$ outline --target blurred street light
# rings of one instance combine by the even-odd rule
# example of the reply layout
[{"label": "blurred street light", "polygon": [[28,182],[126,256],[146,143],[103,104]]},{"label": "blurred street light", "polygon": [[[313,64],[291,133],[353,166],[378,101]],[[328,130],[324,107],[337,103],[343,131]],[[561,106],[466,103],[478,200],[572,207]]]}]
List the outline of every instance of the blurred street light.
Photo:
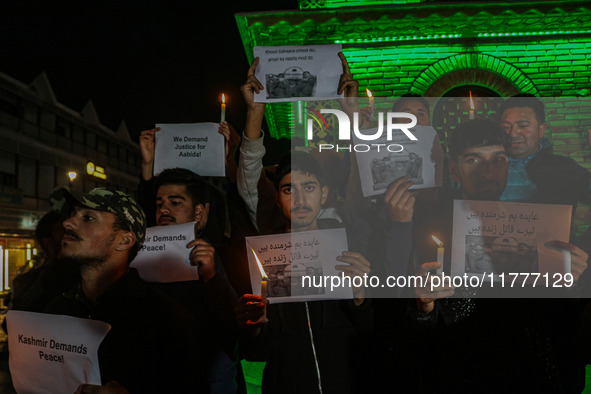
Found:
[{"label": "blurred street light", "polygon": [[69,171],[67,175],[68,175],[70,181],[69,182],[69,187],[72,188],[73,188],[73,182],[77,177],[77,172],[73,171]]}]

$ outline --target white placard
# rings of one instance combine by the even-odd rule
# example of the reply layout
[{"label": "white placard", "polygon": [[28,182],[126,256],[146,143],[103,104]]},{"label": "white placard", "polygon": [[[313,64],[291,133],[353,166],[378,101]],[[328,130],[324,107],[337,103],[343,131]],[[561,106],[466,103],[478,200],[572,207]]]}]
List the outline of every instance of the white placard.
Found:
[{"label": "white placard", "polygon": [[252,290],[254,294],[260,294],[261,286],[261,274],[251,248],[255,251],[269,279],[267,286],[269,303],[279,303],[334,299],[349,299],[353,297],[351,287],[336,287],[331,291],[330,284],[328,287],[302,286],[304,276],[316,277],[319,284],[319,279],[326,276],[341,276],[341,271],[337,270],[334,266],[346,264],[335,259],[344,251],[348,250],[345,229],[328,229],[324,230],[297,232],[250,237],[246,237],[246,243]]},{"label": "white placard", "polygon": [[259,63],[255,71],[256,78],[263,84],[264,89],[254,96],[255,102],[277,102],[311,100],[332,99],[343,97],[337,93],[340,77],[343,72],[342,62],[338,55],[342,50],[342,45],[338,44],[330,45],[280,46],[265,47],[261,46],[254,46],[254,57],[260,58]]},{"label": "white placard", "polygon": [[501,202],[455,200],[453,218],[452,261],[451,270],[452,275],[474,274],[478,275],[494,273],[495,277],[502,273],[570,273],[570,254],[550,249],[544,246],[546,242],[555,240],[569,242],[571,211],[571,205],[559,205]]},{"label": "white placard", "polygon": [[185,223],[185,224],[151,227],[146,229],[146,239],[134,260],[132,261],[131,266],[137,269],[141,278],[149,282],[174,282],[194,280],[199,280],[198,267],[190,265],[190,253],[192,249],[186,247],[194,238],[194,229],[196,222]]},{"label": "white placard", "polygon": [[178,167],[188,169],[202,176],[225,176],[225,157],[224,138],[218,131],[220,126],[215,123],[197,123],[193,124],[156,124],[161,130],[155,134],[154,174],[157,175],[165,169]]},{"label": "white placard", "polygon": [[80,384],[90,384],[101,385],[101,379],[97,353],[100,344],[111,328],[109,324],[98,321],[67,316],[10,310],[7,315],[8,340],[10,350],[9,365],[14,387],[18,393],[74,393]]},{"label": "white placard", "polygon": [[[354,140],[361,184],[364,197],[383,194],[390,183],[403,176],[407,176],[415,183],[410,189],[416,189],[442,186],[443,162],[443,150],[437,134],[432,126],[416,126],[408,130],[418,139],[414,142],[400,130],[393,130],[392,135],[392,140],[388,141],[385,127],[379,140],[365,141],[359,138],[353,133]],[[359,131],[365,135],[374,135],[378,132],[377,128]]]}]

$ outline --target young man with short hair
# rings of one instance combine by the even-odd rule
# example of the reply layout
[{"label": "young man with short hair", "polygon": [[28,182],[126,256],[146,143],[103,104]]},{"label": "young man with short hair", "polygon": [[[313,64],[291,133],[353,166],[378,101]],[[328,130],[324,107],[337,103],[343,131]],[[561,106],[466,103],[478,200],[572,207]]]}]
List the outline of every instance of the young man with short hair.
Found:
[{"label": "young man with short hair", "polygon": [[[372,324],[371,307],[365,299],[365,288],[355,288],[353,300],[288,303],[268,306],[263,304],[260,296],[245,294],[239,300],[236,310],[236,317],[239,323],[251,337],[242,343],[249,358],[256,358],[266,361],[262,385],[265,392],[300,393],[322,391],[326,393],[346,393],[355,392],[363,386],[363,378],[356,368],[359,360],[355,359],[356,344],[362,340],[364,330]],[[280,232],[308,231],[336,227],[333,219],[318,219],[318,215],[327,199],[329,191],[319,163],[309,154],[302,152],[294,152],[282,158],[276,170],[274,178],[275,202],[284,220],[284,225]],[[254,103],[253,91],[259,91],[263,87],[253,74],[259,59],[255,59],[247,75],[247,81],[241,89],[248,107],[247,121],[238,174],[243,187],[245,201],[251,209],[251,218],[255,219],[259,203],[256,187],[262,168],[263,148],[260,128],[264,111],[264,104]],[[348,276],[362,276],[370,272],[370,264],[360,253],[345,251],[336,257],[335,268],[344,272]],[[351,88],[354,84],[349,73],[344,72],[338,91]],[[267,308],[268,324],[258,321]]]},{"label": "young man with short hair", "polygon": [[[512,143],[509,135],[503,134],[501,128],[490,121],[482,119],[477,119],[462,124],[455,129],[450,138],[450,154],[449,171],[459,188],[455,192],[455,198],[468,200],[499,201],[507,183],[508,161],[507,149]],[[571,253],[572,271],[576,281],[585,270],[587,265],[587,253],[573,245],[569,245],[566,250]],[[446,239],[440,239],[447,245],[451,245],[451,238],[448,230],[440,229]],[[441,222],[445,228],[449,227],[449,218]],[[425,256],[421,261],[434,261],[434,258]],[[446,256],[445,261],[450,261],[452,255]],[[433,222],[427,221],[431,227]],[[415,239],[423,239],[415,235]],[[450,253],[451,248],[445,250]],[[452,214],[450,209],[447,214]],[[423,250],[419,246],[418,250]]]},{"label": "young man with short hair", "polygon": [[[149,215],[148,222],[159,226],[189,223],[195,221],[195,238],[186,247],[192,249],[189,258],[192,265],[198,267],[200,281],[193,281],[162,283],[154,283],[159,289],[177,300],[188,309],[201,326],[210,331],[212,336],[217,339],[213,343],[210,377],[212,393],[223,393],[237,390],[236,376],[237,372],[236,339],[236,327],[233,311],[236,300],[236,293],[229,281],[218,252],[213,245],[217,247],[224,241],[224,229],[226,222],[226,213],[221,192],[202,177],[187,169],[181,168],[166,169],[154,177],[153,172],[155,144],[155,135],[160,129],[143,130],[140,135],[140,144],[142,156],[142,176],[138,193],[141,198],[140,202]],[[227,157],[234,140],[231,135],[232,127],[226,122],[221,122],[219,131],[225,138]],[[227,164],[228,170],[232,170],[231,165]]]},{"label": "young man with short hair", "polygon": [[237,391],[236,375],[237,371],[236,338],[237,334],[234,316],[234,308],[237,296],[229,282],[218,254],[210,242],[212,238],[218,242],[222,239],[221,230],[210,224],[214,221],[209,220],[211,201],[211,188],[203,178],[188,169],[174,168],[165,170],[153,179],[153,186],[156,194],[155,201],[155,216],[157,225],[162,226],[189,223],[195,221],[195,239],[187,244],[187,248],[192,248],[189,258],[192,265],[198,267],[199,281],[191,281],[160,283],[151,283],[156,287],[181,303],[192,315],[198,323],[215,340],[210,343],[211,351],[209,371],[212,394]]},{"label": "young man with short hair", "polygon": [[455,182],[460,186],[461,199],[470,200],[485,200],[494,201],[499,199],[505,187],[507,175],[507,154],[505,150],[507,139],[496,125],[486,120],[475,120],[459,126],[452,134],[450,140],[450,153],[449,171]]},{"label": "young man with short hair", "polygon": [[[111,325],[111,329],[101,344],[98,353],[103,384],[109,387],[117,386],[131,392],[154,393],[171,392],[208,391],[208,384],[203,375],[203,365],[202,354],[195,333],[199,328],[180,305],[142,280],[135,269],[128,267],[145,239],[146,219],[141,207],[127,194],[111,189],[97,188],[85,194],[60,186],[50,197],[53,209],[66,216],[60,259],[71,261],[79,266],[81,280],[75,287],[54,300],[46,307],[45,312],[101,320]],[[91,390],[88,386],[78,390]]]},{"label": "young man with short hair", "polygon": [[[260,296],[247,294],[240,298],[236,312],[238,323],[254,336],[244,344],[249,353],[261,356],[267,361],[263,381],[263,388],[272,392],[310,392],[322,385],[324,392],[352,392],[360,384],[354,371],[353,343],[360,340],[359,336],[365,327],[371,326],[371,310],[365,298],[365,288],[355,288],[353,300],[304,302],[274,305],[268,308],[268,326],[257,323],[267,306],[262,304]],[[276,186],[276,200],[285,218],[285,232],[308,231],[334,227],[336,221],[316,218],[328,194],[328,189],[324,183],[318,163],[307,153],[296,152],[281,161],[277,169]],[[335,259],[335,267],[349,276],[362,276],[370,272],[370,264],[360,253],[345,251]],[[312,329],[314,340],[312,345],[308,328]]]},{"label": "young man with short hair", "polygon": [[[456,299],[442,299],[454,294],[454,288],[417,289],[418,320],[431,321],[438,330],[431,335],[439,338],[434,342],[417,344],[419,352],[426,353],[432,358],[443,357],[451,367],[446,368],[440,376],[445,378],[434,382],[433,388],[456,392],[477,390],[483,379],[492,374],[497,378],[489,383],[489,389],[494,392],[509,387],[514,391],[541,390],[557,391],[560,386],[557,370],[558,366],[550,341],[555,338],[545,325],[551,320],[547,315],[567,319],[567,312],[558,312],[567,305],[558,301],[507,298],[497,299],[500,291],[506,298],[523,288],[502,288],[485,286],[478,288],[455,288]],[[453,131],[450,140],[450,173],[459,186],[455,197],[466,200],[498,201],[505,187],[508,166],[507,147],[511,145],[510,137],[498,125],[486,120],[474,120],[462,124]],[[419,273],[423,275],[439,267],[439,263],[423,263],[435,260],[433,242],[426,239],[433,233],[446,245],[452,245],[452,217],[451,200],[449,209],[431,220],[423,223],[418,223],[414,237],[417,260],[422,264]],[[587,267],[587,254],[576,246],[560,242],[563,249],[571,253],[572,275],[577,280]],[[487,354],[485,359],[472,344],[483,338],[486,340]],[[451,248],[446,248],[445,262],[451,261]],[[448,348],[438,346],[443,343],[454,344]],[[523,254],[520,261],[526,261],[529,257]],[[470,368],[475,363],[479,363],[479,369]],[[520,369],[520,374],[513,374],[516,368]],[[529,289],[534,297],[534,289]],[[456,370],[463,370],[457,375]]]}]

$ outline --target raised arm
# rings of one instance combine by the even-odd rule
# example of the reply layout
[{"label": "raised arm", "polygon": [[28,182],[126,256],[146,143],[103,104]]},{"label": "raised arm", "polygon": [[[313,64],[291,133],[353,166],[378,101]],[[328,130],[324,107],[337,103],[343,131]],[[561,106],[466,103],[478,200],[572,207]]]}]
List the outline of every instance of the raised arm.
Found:
[{"label": "raised arm", "polygon": [[254,93],[260,93],[264,88],[260,81],[256,78],[254,73],[259,62],[259,57],[255,58],[248,71],[246,82],[241,87],[243,98],[247,106],[247,111],[245,128],[244,133],[247,138],[252,139],[259,138],[261,134],[262,121],[264,116],[265,107],[265,103],[258,103],[254,101]]},{"label": "raised arm", "polygon": [[247,74],[247,80],[241,87],[242,95],[247,106],[246,125],[245,123],[244,138],[240,150],[240,156],[237,177],[237,187],[240,195],[245,202],[251,222],[258,229],[256,217],[257,207],[259,198],[257,186],[263,168],[262,159],[265,154],[265,150],[261,133],[261,129],[265,107],[265,103],[256,103],[254,100],[254,92],[258,93],[263,89],[262,85],[254,75],[255,70],[260,59],[256,58],[251,65]]},{"label": "raised arm", "polygon": [[353,78],[346,58],[341,51],[338,55],[342,63],[343,72],[340,77],[337,93],[340,94],[344,94],[345,98],[340,101],[343,110],[353,119],[353,112],[361,112],[358,103],[358,96],[359,82]]},{"label": "raised arm", "polygon": [[224,136],[225,146],[225,159],[227,175],[232,183],[236,182],[237,176],[237,169],[238,165],[236,162],[236,151],[240,145],[241,137],[236,131],[228,122],[225,121],[220,123],[219,133]]},{"label": "raised arm", "polygon": [[339,94],[344,93],[345,97],[358,97],[359,82],[353,79],[347,60],[343,53],[339,51],[338,55],[341,60],[342,64],[343,72],[340,77],[338,89],[337,93]]}]

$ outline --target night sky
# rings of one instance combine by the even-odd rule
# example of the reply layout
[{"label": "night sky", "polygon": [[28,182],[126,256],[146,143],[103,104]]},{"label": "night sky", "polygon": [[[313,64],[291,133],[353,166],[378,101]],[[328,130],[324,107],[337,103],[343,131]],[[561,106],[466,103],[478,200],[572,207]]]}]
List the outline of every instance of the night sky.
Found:
[{"label": "night sky", "polygon": [[2,2],[0,14],[0,71],[28,85],[42,70],[47,73],[58,101],[79,112],[91,98],[102,123],[115,131],[124,118],[132,138],[136,140],[140,130],[153,127],[154,123],[171,123],[219,121],[220,109],[219,98],[224,91],[228,97],[227,119],[238,129],[242,129],[245,112],[239,89],[246,76],[248,65],[234,16],[235,12],[248,12],[297,9],[297,0],[232,1],[126,0],[79,1],[75,2],[11,0]]}]

